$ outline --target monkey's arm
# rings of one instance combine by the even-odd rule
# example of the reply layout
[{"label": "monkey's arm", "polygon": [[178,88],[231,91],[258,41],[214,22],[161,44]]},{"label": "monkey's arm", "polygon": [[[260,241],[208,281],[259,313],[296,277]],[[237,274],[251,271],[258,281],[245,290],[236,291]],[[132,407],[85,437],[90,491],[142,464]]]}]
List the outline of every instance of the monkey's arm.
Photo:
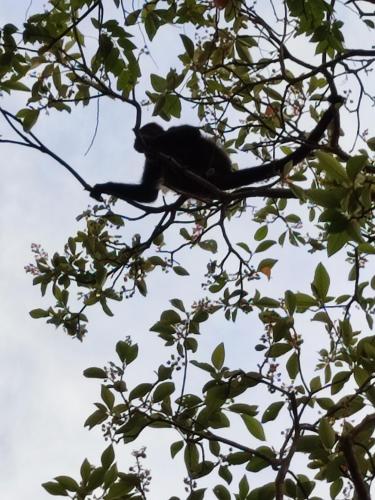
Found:
[{"label": "monkey's arm", "polygon": [[161,169],[158,162],[154,161],[146,160],[145,167],[141,182],[140,184],[130,184],[110,182],[99,184],[95,184],[90,194],[93,198],[98,199],[101,194],[111,195],[123,200],[128,201],[128,200],[148,203],[156,200],[159,190],[159,186],[162,174]]},{"label": "monkey's arm", "polygon": [[266,163],[260,166],[248,168],[233,172],[218,175],[211,180],[221,189],[233,189],[257,182],[263,181],[279,175],[282,173],[284,167],[289,163],[296,165],[305,159],[311,151],[315,149],[323,136],[327,128],[338,112],[337,107],[342,101],[338,101],[330,104],[329,108],[325,111],[315,127],[311,132],[304,143],[292,153],[278,160]]},{"label": "monkey's arm", "polygon": [[125,184],[121,183],[107,182],[108,183],[97,184],[94,186],[90,194],[93,198],[97,199],[102,194],[112,195],[120,199],[147,203],[150,202],[155,201],[158,195],[158,189],[144,184]]}]

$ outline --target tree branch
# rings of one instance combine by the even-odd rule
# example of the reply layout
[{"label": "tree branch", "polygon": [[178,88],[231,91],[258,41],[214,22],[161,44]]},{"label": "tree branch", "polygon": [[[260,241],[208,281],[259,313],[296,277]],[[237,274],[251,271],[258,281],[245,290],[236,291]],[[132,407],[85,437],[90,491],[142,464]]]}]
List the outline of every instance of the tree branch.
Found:
[{"label": "tree branch", "polygon": [[[13,122],[15,122],[22,127],[22,121],[14,115],[0,107],[0,112],[8,123],[18,136],[22,138],[24,142],[19,141],[5,140],[0,139],[0,143],[6,143],[15,144],[35,149],[50,156],[70,172],[81,184],[86,190],[91,191],[92,187],[64,160],[42,143],[33,133],[29,131],[25,133],[21,132],[15,125]],[[35,142],[29,139],[30,136]]]}]

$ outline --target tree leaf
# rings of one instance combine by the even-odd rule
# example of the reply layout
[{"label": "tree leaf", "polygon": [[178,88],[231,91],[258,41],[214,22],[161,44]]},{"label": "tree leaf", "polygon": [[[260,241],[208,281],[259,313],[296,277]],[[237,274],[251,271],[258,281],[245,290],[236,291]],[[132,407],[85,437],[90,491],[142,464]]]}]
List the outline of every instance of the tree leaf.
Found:
[{"label": "tree leaf", "polygon": [[211,359],[213,365],[218,371],[222,368],[225,358],[225,350],[224,343],[220,343],[215,349],[212,354]]},{"label": "tree leaf", "polygon": [[187,54],[190,58],[191,59],[193,58],[194,54],[194,44],[191,39],[187,36],[183,34],[180,34],[180,37],[182,41]]},{"label": "tree leaf", "polygon": [[329,420],[326,418],[321,418],[320,422],[319,423],[319,436],[322,442],[326,449],[331,450],[335,443],[336,439],[335,431],[334,430],[330,424]]},{"label": "tree leaf", "polygon": [[154,403],[159,402],[168,397],[175,391],[175,386],[173,382],[171,382],[167,381],[162,383],[157,386],[153,393],[152,398],[152,399]]},{"label": "tree leaf", "polygon": [[181,266],[174,266],[173,269],[176,274],[180,276],[188,276],[189,274],[189,273],[186,269]]},{"label": "tree leaf", "polygon": [[63,486],[56,482],[47,482],[42,484],[42,486],[50,495],[57,496],[69,496],[68,492],[67,491]]},{"label": "tree leaf", "polygon": [[231,500],[231,495],[227,488],[223,485],[217,485],[213,488],[213,492],[215,496],[218,500]]},{"label": "tree leaf", "polygon": [[262,418],[262,423],[264,423],[275,420],[277,417],[280,411],[284,405],[283,401],[279,402],[275,402],[270,405],[264,412]]},{"label": "tree leaf", "polygon": [[316,155],[319,160],[319,167],[327,173],[332,179],[337,181],[341,183],[347,181],[348,179],[346,172],[344,168],[339,161],[330,154],[326,153],[322,151],[317,151]]},{"label": "tree leaf", "polygon": [[265,441],[265,436],[263,428],[260,422],[256,419],[255,418],[248,415],[241,415],[241,417],[250,433],[256,438],[260,440]]},{"label": "tree leaf", "polygon": [[171,457],[174,458],[178,452],[182,449],[184,445],[184,441],[180,440],[182,441],[177,441],[171,444],[170,449]]},{"label": "tree leaf", "polygon": [[311,286],[313,293],[317,295],[317,297],[323,300],[327,297],[328,292],[330,284],[330,277],[323,264],[319,263],[315,271],[314,279]]},{"label": "tree leaf", "polygon": [[83,375],[87,378],[91,378],[106,379],[108,376],[105,370],[102,369],[97,367],[91,367],[84,370]]}]

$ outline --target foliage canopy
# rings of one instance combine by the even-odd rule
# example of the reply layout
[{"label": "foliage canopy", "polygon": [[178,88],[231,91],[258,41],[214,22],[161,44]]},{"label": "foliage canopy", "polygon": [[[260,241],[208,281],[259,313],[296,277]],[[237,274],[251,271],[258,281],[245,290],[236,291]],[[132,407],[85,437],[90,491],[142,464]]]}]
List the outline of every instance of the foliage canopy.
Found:
[{"label": "foliage canopy", "polygon": [[[87,311],[96,304],[111,316],[111,301],[130,300],[135,294],[147,295],[147,279],[152,273],[173,271],[181,282],[195,269],[180,265],[186,248],[207,257],[204,294],[189,307],[176,297],[151,327],[168,349],[166,361],[157,368],[155,379],[129,388],[126,375],[138,357],[138,346],[129,339],[116,343],[117,360],[105,368],[89,367],[84,376],[101,380],[101,400],[84,424],[90,428],[101,426],[112,443],[104,450],[99,467],[83,461],[79,480],[64,475],[42,485],[51,495],[112,500],[148,498],[149,474],[143,467],[144,450],[135,453],[136,466],[132,472],[118,472],[113,444],[140,442],[144,428],[168,428],[180,435],[170,448],[172,458],[183,456],[186,469],[185,482],[188,500],[208,498],[247,500],[327,498],[370,498],[370,488],[375,475],[374,437],[375,419],[375,338],[372,334],[375,280],[370,267],[374,252],[374,163],[375,139],[363,126],[368,108],[375,105],[373,69],[375,62],[373,1],[297,0],[252,2],[239,0],[191,0],[136,2],[88,0],[50,0],[43,11],[30,15],[21,28],[8,23],[0,29],[0,92],[27,96],[23,106],[12,112],[1,104],[0,109],[8,134],[2,134],[0,141],[39,150],[69,170],[88,191],[91,186],[32,132],[37,120],[48,120],[48,113],[66,113],[110,98],[135,111],[136,119],[126,126],[138,128],[146,109],[162,120],[181,119],[193,108],[206,133],[218,139],[242,168],[274,161],[306,143],[307,135],[335,97],[343,97],[322,140],[302,163],[284,170],[282,178],[264,186],[252,186],[210,202],[169,198],[152,207],[109,200],[90,207],[79,217],[83,226],[51,260],[38,245],[34,247],[35,263],[28,268],[43,293],[53,291],[51,307],[34,309],[31,314],[65,330],[67,334],[82,340],[87,331]],[[230,366],[225,358],[231,342],[218,344],[209,359],[199,349],[200,333],[209,329],[214,317],[221,315],[235,323],[241,314],[259,318],[264,330],[248,338],[244,349],[255,349],[259,363],[249,360],[247,367]],[[318,264],[302,293],[287,282],[280,297],[268,297],[255,289],[254,282],[277,276],[276,252],[289,245],[301,254],[320,253],[328,264]],[[163,74],[149,73],[148,63],[157,47],[171,46],[171,39],[179,52],[171,68]],[[319,332],[323,339],[314,367],[304,361],[304,339]],[[336,258],[350,266],[345,290],[337,293],[337,273],[329,269]],[[201,388],[187,392],[189,376],[193,370],[205,373]],[[267,430],[272,421],[285,429],[278,443]],[[253,228],[254,233],[235,243],[231,227],[241,227],[244,236]],[[158,218],[149,233],[147,224],[133,234],[132,227],[149,218]],[[369,46],[355,47],[355,31],[364,33]],[[264,406],[250,404],[256,391],[263,393]],[[237,427],[241,426],[241,439],[236,439]],[[213,485],[203,486],[208,476]],[[253,487],[254,476],[262,478]]]}]

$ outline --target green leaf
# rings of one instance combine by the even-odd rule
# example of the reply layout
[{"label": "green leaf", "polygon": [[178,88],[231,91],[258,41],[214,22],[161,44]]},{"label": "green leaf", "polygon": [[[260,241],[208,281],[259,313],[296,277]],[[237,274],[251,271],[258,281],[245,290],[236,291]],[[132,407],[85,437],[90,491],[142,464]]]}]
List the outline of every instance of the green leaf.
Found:
[{"label": "green leaf", "polygon": [[345,232],[340,232],[338,233],[329,234],[328,236],[327,243],[327,253],[329,257],[333,255],[341,249],[349,240],[349,235]]},{"label": "green leaf", "polygon": [[152,87],[158,92],[162,92],[166,90],[166,80],[160,76],[159,76],[155,74],[151,74],[150,76]]},{"label": "green leaf", "polygon": [[290,315],[294,315],[293,314],[295,311],[297,302],[295,294],[289,290],[286,290],[285,293],[285,304],[287,308]]},{"label": "green leaf", "polygon": [[[261,458],[257,456],[253,456],[253,457],[249,462],[246,467],[246,471],[247,470],[251,472],[258,472],[266,468],[270,467],[270,461],[266,459]],[[259,446],[256,450],[261,453],[266,457],[273,459],[275,458],[275,455],[273,451],[268,447],[264,446]]]},{"label": "green leaf", "polygon": [[100,424],[106,420],[107,420],[108,416],[103,410],[97,410],[91,414],[86,420],[84,424],[84,426],[89,428],[90,429],[91,429]]},{"label": "green leaf", "polygon": [[174,310],[170,309],[171,310],[165,310],[161,315],[161,321],[162,321],[168,324],[176,324],[181,322],[181,319],[178,313]]},{"label": "green leaf", "polygon": [[221,451],[221,447],[219,442],[217,441],[212,441],[212,439],[209,443],[209,448],[211,453],[216,457],[220,457]]},{"label": "green leaf", "polygon": [[357,246],[359,253],[374,255],[375,253],[375,247],[373,244],[367,243],[362,243]]},{"label": "green leaf", "polygon": [[4,80],[0,82],[0,89],[7,90],[23,91],[28,92],[30,91],[30,88],[18,80],[11,79],[9,80]]},{"label": "green leaf", "polygon": [[275,420],[277,417],[284,404],[285,403],[281,401],[279,402],[275,402],[270,405],[265,411],[263,414],[262,419],[262,423],[264,423]]},{"label": "green leaf", "polygon": [[255,253],[259,253],[264,251],[276,244],[276,242],[272,240],[264,240],[266,241],[262,241],[257,247],[256,246]]},{"label": "green leaf", "polygon": [[37,319],[47,317],[49,316],[49,311],[38,308],[38,309],[31,310],[29,313],[30,315],[33,319]]},{"label": "green leaf", "polygon": [[146,283],[144,279],[138,279],[135,283],[135,285],[143,297],[147,296],[147,287]]},{"label": "green leaf", "polygon": [[267,352],[267,356],[270,357],[276,358],[283,355],[288,352],[293,348],[292,345],[285,343],[276,343],[271,346]]},{"label": "green leaf", "polygon": [[176,299],[171,299],[170,302],[174,307],[178,309],[182,312],[185,312],[185,308],[183,303],[182,300],[175,298]]},{"label": "green leaf", "polygon": [[171,444],[170,449],[171,457],[174,458],[178,452],[182,449],[184,445],[184,441],[180,440],[182,441],[177,441]]},{"label": "green leaf", "polygon": [[360,155],[362,156],[357,156],[351,157],[348,161],[346,166],[347,174],[351,180],[354,180],[362,169],[365,167],[368,162],[368,157],[364,155]]},{"label": "green leaf", "polygon": [[234,403],[228,407],[228,411],[229,410],[236,413],[245,414],[252,416],[256,416],[258,412],[257,409],[258,407],[255,405],[250,405],[243,403]]},{"label": "green leaf", "polygon": [[290,336],[290,328],[293,327],[293,319],[289,317],[282,317],[277,320],[273,326],[272,330],[274,342],[278,342],[282,340],[288,341],[288,340]]},{"label": "green leaf", "polygon": [[57,496],[69,496],[65,488],[62,487],[59,483],[55,482],[46,482],[41,485],[50,495]]},{"label": "green leaf", "polygon": [[87,459],[84,459],[84,460],[81,465],[80,470],[81,477],[85,483],[88,479],[91,471],[91,466]]},{"label": "green leaf", "polygon": [[153,393],[152,398],[153,402],[155,403],[159,402],[168,397],[175,391],[175,386],[173,382],[167,382],[169,381],[161,383],[157,386]]},{"label": "green leaf", "polygon": [[194,44],[192,40],[187,36],[183,34],[180,34],[180,37],[182,41],[186,52],[190,58],[191,59],[193,59],[194,53]]},{"label": "green leaf", "polygon": [[161,321],[159,321],[153,325],[150,329],[150,331],[153,331],[158,333],[162,335],[164,339],[166,337],[171,337],[175,333],[175,329],[169,324],[165,322]]},{"label": "green leaf", "polygon": [[260,422],[256,419],[255,418],[248,415],[241,415],[241,417],[245,424],[249,432],[256,438],[260,440],[265,441],[265,436],[263,428]]},{"label": "green leaf", "polygon": [[321,418],[320,422],[319,423],[319,436],[321,441],[325,447],[326,449],[331,450],[333,447],[335,443],[336,439],[335,431],[334,430],[330,424],[328,419],[326,418]]},{"label": "green leaf", "polygon": [[114,315],[110,308],[109,307],[105,298],[101,298],[100,301],[100,303],[105,314],[106,314],[111,317],[114,316]]},{"label": "green leaf", "polygon": [[316,398],[316,401],[321,408],[323,408],[323,410],[329,410],[334,404],[333,400],[330,398]]},{"label": "green leaf", "polygon": [[327,190],[315,189],[310,189],[306,191],[306,193],[309,199],[316,204],[323,207],[328,208],[339,208],[341,200],[341,194],[338,190],[332,189]]},{"label": "green leaf", "polygon": [[214,254],[217,253],[218,246],[216,241],[212,239],[208,240],[201,241],[197,244],[200,245],[198,246],[204,250],[209,251]]},{"label": "green leaf", "polygon": [[336,373],[332,380],[331,393],[333,395],[339,392],[345,384],[349,379],[352,373],[351,371],[343,371]]},{"label": "green leaf", "polygon": [[230,453],[226,456],[226,459],[229,465],[239,465],[243,464],[247,462],[251,459],[252,455],[250,453],[241,451],[240,452],[236,452]]},{"label": "green leaf", "polygon": [[101,462],[104,469],[109,469],[115,458],[114,450],[112,445],[109,445],[103,452],[101,456]]},{"label": "green leaf", "polygon": [[220,500],[231,500],[231,495],[230,493],[224,485],[217,485],[213,488],[213,492],[217,499]]},{"label": "green leaf", "polygon": [[229,468],[226,466],[221,465],[218,472],[219,476],[227,482],[227,484],[230,484],[232,481],[233,476],[232,475]]},{"label": "green leaf", "polygon": [[311,307],[317,306],[318,304],[317,300],[313,297],[309,295],[302,293],[297,293],[295,294],[297,307],[299,311],[299,312],[303,312],[307,309]]},{"label": "green leaf", "polygon": [[157,372],[159,381],[161,381],[172,378],[171,375],[173,371],[173,367],[171,366],[160,365]]},{"label": "green leaf", "polygon": [[245,499],[249,492],[249,484],[246,475],[243,475],[243,476],[239,483],[239,499],[237,500]]},{"label": "green leaf", "polygon": [[118,356],[122,363],[126,363],[128,365],[137,358],[138,354],[138,345],[136,344],[132,344],[126,341],[119,341],[116,345],[116,352]]},{"label": "green leaf", "polygon": [[103,484],[104,478],[106,471],[106,470],[101,467],[98,467],[91,471],[90,477],[87,484],[87,488],[89,491],[97,488]]},{"label": "green leaf", "polygon": [[192,442],[187,442],[185,447],[184,454],[184,459],[186,467],[190,474],[195,472],[194,471],[198,468],[197,467],[199,460],[199,453],[198,448],[196,444]]},{"label": "green leaf", "polygon": [[320,376],[316,376],[310,380],[310,388],[311,392],[318,392],[321,388],[322,386]]},{"label": "green leaf", "polygon": [[157,15],[152,12],[147,15],[147,16],[144,21],[144,26],[149,39],[152,41],[160,25],[159,19],[158,19]]},{"label": "green leaf", "polygon": [[274,500],[275,496],[275,483],[268,483],[258,488],[252,489],[246,500]]},{"label": "green leaf", "polygon": [[17,117],[21,119],[23,124],[24,131],[28,131],[33,127],[37,120],[39,116],[39,110],[37,110],[29,108],[24,108],[17,113]]},{"label": "green leaf", "polygon": [[323,264],[319,263],[315,271],[314,279],[311,286],[313,293],[319,298],[323,300],[326,298],[329,289],[330,283],[330,277]]},{"label": "green leaf", "polygon": [[289,376],[292,380],[295,380],[299,372],[299,369],[298,356],[296,352],[293,352],[291,356],[289,358],[286,364],[286,368]]},{"label": "green leaf", "polygon": [[125,21],[126,26],[130,26],[135,24],[136,23],[140,13],[141,13],[141,9],[137,9],[130,13],[126,18],[126,23]]},{"label": "green leaf", "polygon": [[6,23],[2,28],[5,34],[10,35],[11,35],[17,32],[18,30],[18,29],[15,25],[11,23]]},{"label": "green leaf", "polygon": [[344,485],[342,478],[337,478],[330,486],[330,495],[332,499],[335,499],[342,489]]},{"label": "green leaf", "polygon": [[[246,44],[242,43],[240,38],[237,38],[235,45],[238,56],[242,62],[246,62],[250,64],[253,62],[250,52]],[[269,87],[264,87],[264,90],[269,89]]]},{"label": "green leaf", "polygon": [[[187,500],[203,500],[205,493],[206,489],[204,488],[200,488],[202,489],[196,489],[192,491],[186,499]],[[171,498],[170,500],[172,500]]]},{"label": "green leaf", "polygon": [[68,476],[58,476],[54,478],[63,488],[69,491],[76,492],[79,490],[79,486],[77,482],[72,478]]},{"label": "green leaf", "polygon": [[188,276],[189,274],[189,273],[186,269],[181,266],[174,266],[173,269],[176,274],[180,276]]},{"label": "green leaf", "polygon": [[108,492],[105,496],[105,500],[118,500],[124,498],[132,498],[134,495],[128,495],[135,487],[134,480],[127,481],[127,480],[122,479],[118,483],[112,484]]},{"label": "green leaf", "polygon": [[257,230],[254,235],[254,240],[256,241],[260,241],[264,239],[267,236],[268,232],[268,227],[269,226],[265,225],[257,229]]},{"label": "green leaf", "polygon": [[212,354],[211,359],[213,365],[217,370],[221,369],[224,363],[225,357],[225,350],[224,343],[220,343],[215,349]]},{"label": "green leaf", "polygon": [[91,367],[84,370],[83,375],[87,378],[91,378],[106,379],[108,375],[107,374],[103,369],[96,367]]},{"label": "green leaf", "polygon": [[148,394],[152,389],[153,388],[153,384],[149,383],[142,383],[138,385],[129,393],[129,399],[130,401],[134,399],[141,398],[142,398]]},{"label": "green leaf", "polygon": [[338,160],[337,160],[331,155],[322,151],[317,151],[316,156],[319,160],[319,167],[326,172],[328,176],[332,179],[337,181],[340,183],[347,181],[348,179],[346,172],[344,168]]},{"label": "green leaf", "polygon": [[209,316],[208,312],[202,309],[200,309],[196,311],[192,319],[193,322],[201,323],[207,321],[207,320],[209,317]]},{"label": "green leaf", "polygon": [[153,256],[148,259],[148,262],[155,266],[160,266],[164,268],[165,266],[166,268],[166,263],[161,257],[157,256]]},{"label": "green leaf", "polygon": [[109,410],[112,410],[114,405],[115,399],[115,397],[109,388],[104,385],[102,385],[101,388],[101,397],[104,403],[105,403]]},{"label": "green leaf", "polygon": [[296,449],[298,452],[309,453],[319,450],[322,446],[320,439],[317,435],[306,435],[302,436],[298,439]]},{"label": "green leaf", "polygon": [[177,118],[181,118],[181,108],[182,110],[180,98],[176,95],[169,94],[166,96],[166,100],[165,105],[163,109],[167,114]]}]

